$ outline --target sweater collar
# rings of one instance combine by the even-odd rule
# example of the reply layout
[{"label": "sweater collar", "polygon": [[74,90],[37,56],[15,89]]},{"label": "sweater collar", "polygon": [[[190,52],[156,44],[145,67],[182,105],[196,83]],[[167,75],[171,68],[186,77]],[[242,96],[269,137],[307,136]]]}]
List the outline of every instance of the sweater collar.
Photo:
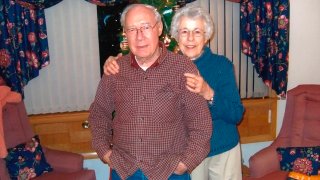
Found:
[{"label": "sweater collar", "polygon": [[204,59],[205,59],[209,56],[211,51],[209,47],[205,46],[203,51],[201,55],[196,59],[194,61],[195,65],[196,64],[200,62]]},{"label": "sweater collar", "polygon": [[[149,68],[158,66],[160,64],[163,62],[167,54],[167,50],[165,46],[162,42],[159,42],[159,46],[161,51],[160,54],[160,56],[158,58]],[[131,66],[136,68],[140,68],[140,67],[137,62],[135,58],[134,53],[133,55],[131,51],[130,54],[130,60]]]}]

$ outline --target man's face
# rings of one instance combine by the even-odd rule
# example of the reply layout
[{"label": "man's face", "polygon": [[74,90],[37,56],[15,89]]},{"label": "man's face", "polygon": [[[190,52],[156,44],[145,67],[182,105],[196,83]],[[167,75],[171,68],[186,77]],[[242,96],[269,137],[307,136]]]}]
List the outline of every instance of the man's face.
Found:
[{"label": "man's face", "polygon": [[131,52],[140,60],[148,60],[153,58],[159,47],[159,37],[162,32],[162,22],[157,22],[154,14],[151,10],[142,6],[137,6],[128,11],[126,15],[125,25],[124,29],[128,42],[129,47]]},{"label": "man's face", "polygon": [[201,19],[191,19],[186,17],[182,17],[179,25],[178,40],[179,47],[183,54],[187,56],[192,60],[200,56],[207,41],[205,37],[205,24],[203,20]]}]

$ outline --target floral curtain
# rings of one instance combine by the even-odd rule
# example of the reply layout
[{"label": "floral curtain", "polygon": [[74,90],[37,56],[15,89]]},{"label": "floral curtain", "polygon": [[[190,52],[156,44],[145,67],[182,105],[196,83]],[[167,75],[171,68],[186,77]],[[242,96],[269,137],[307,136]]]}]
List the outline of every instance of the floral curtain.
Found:
[{"label": "floral curtain", "polygon": [[0,45],[0,77],[2,77],[8,86],[10,86],[12,90],[21,93],[23,96],[23,87],[32,79],[39,75],[39,70],[49,64],[49,54],[45,16],[44,9],[52,6],[62,1],[62,0],[0,0],[0,36],[1,40]]},{"label": "floral curtain", "polygon": [[149,4],[155,7],[161,7],[165,4],[178,4],[176,3],[184,4],[189,3],[195,1],[195,0],[159,0],[84,0],[86,1],[95,4],[99,6],[112,6],[116,4],[128,3],[129,4],[136,3],[140,3]]},{"label": "floral curtain", "polygon": [[130,1],[134,1],[132,0],[85,0],[85,1],[95,4],[99,6],[113,6],[113,5],[122,3],[123,1],[127,2]]},{"label": "floral curtain", "polygon": [[267,86],[272,88],[281,97],[285,97],[287,88],[287,77],[289,53],[289,0],[241,0],[241,14],[240,18],[241,28],[241,36],[242,52],[250,57],[254,65],[257,72]]}]

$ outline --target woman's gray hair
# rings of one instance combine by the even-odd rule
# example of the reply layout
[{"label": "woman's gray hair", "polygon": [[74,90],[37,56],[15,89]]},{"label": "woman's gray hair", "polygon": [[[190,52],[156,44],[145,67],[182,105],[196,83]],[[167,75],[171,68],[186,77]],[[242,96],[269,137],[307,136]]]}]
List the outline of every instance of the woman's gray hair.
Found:
[{"label": "woman's gray hair", "polygon": [[153,14],[154,12],[156,22],[161,22],[161,16],[155,7],[151,6],[152,5],[142,4],[130,4],[132,5],[128,5],[123,11],[121,15],[120,22],[123,28],[124,26],[125,28],[125,23],[126,15],[130,9],[131,9],[138,6],[143,6],[153,11]]},{"label": "woman's gray hair", "polygon": [[204,20],[205,27],[204,32],[205,30],[205,36],[206,40],[208,40],[213,36],[214,32],[214,24],[212,19],[210,16],[210,14],[200,7],[195,5],[186,5],[178,10],[173,17],[171,24],[170,32],[172,37],[178,40],[178,34],[180,22],[182,18],[182,17],[186,17],[194,20],[195,19],[199,19],[197,18]]}]

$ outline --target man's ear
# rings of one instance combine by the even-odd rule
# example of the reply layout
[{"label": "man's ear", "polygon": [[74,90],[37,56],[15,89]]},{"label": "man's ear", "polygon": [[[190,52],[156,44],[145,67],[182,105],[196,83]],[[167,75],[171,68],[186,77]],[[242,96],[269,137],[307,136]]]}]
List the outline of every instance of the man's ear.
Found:
[{"label": "man's ear", "polygon": [[160,37],[162,33],[163,29],[163,24],[161,20],[160,23],[159,21],[157,25],[158,27],[158,36]]}]

